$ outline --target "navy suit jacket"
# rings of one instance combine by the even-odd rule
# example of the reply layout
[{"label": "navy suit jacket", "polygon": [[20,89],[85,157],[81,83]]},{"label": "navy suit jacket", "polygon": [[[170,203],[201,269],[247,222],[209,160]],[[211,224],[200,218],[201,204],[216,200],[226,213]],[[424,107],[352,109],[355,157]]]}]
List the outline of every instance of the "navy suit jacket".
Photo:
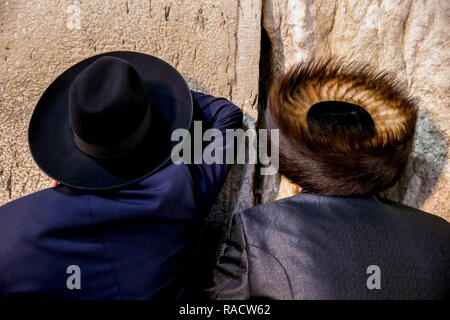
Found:
[{"label": "navy suit jacket", "polygon": [[[193,249],[198,233],[198,227],[223,185],[231,166],[223,164],[177,165],[171,164],[139,183],[117,191],[102,193],[89,193],[78,191],[63,185],[41,191],[19,199],[0,207],[0,298],[26,297],[49,299],[185,299],[189,291],[186,286],[192,261]],[[223,132],[227,129],[240,128],[242,124],[242,111],[227,100],[193,92],[194,106],[194,120],[203,120],[203,129],[216,128]],[[66,282],[73,272],[67,272],[67,268],[73,265],[80,267],[80,289],[69,289]]]}]

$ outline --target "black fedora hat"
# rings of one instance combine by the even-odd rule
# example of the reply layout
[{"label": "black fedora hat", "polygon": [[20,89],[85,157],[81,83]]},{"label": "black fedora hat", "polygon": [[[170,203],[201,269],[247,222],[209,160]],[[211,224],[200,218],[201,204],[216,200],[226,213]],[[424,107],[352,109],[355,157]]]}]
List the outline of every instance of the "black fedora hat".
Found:
[{"label": "black fedora hat", "polygon": [[29,125],[28,136],[30,150],[33,158],[39,167],[50,177],[66,185],[82,190],[103,190],[120,188],[146,178],[164,166],[170,159],[172,147],[178,142],[171,142],[171,132],[176,129],[189,129],[193,114],[193,106],[192,97],[188,86],[181,75],[167,63],[155,57],[141,53],[121,51],[101,54],[84,60],[68,69],[51,84],[41,97],[34,111]]}]

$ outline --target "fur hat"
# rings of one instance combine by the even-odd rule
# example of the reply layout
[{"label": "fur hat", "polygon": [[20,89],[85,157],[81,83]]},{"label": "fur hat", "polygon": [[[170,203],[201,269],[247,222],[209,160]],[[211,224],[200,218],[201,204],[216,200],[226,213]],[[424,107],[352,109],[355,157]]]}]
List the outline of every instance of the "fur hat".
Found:
[{"label": "fur hat", "polygon": [[384,72],[379,72],[366,64],[348,63],[341,59],[331,58],[323,58],[296,65],[287,72],[276,78],[269,92],[265,117],[267,129],[280,129],[280,172],[293,182],[298,184],[307,192],[320,194],[341,196],[364,195],[383,190],[393,185],[399,178],[407,162],[411,147],[417,116],[416,101],[407,95],[405,87],[392,76]]}]

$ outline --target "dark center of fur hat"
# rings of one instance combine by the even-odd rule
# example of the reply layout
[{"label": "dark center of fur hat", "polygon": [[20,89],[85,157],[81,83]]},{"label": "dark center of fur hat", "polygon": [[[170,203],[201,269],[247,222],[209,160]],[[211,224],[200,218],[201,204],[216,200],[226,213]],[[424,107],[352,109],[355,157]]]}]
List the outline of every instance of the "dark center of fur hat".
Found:
[{"label": "dark center of fur hat", "polygon": [[375,125],[373,120],[369,113],[365,109],[358,105],[342,101],[321,101],[311,106],[307,114],[307,118],[306,118],[309,130],[318,130],[332,134],[343,134],[351,136],[372,136],[375,132]]}]

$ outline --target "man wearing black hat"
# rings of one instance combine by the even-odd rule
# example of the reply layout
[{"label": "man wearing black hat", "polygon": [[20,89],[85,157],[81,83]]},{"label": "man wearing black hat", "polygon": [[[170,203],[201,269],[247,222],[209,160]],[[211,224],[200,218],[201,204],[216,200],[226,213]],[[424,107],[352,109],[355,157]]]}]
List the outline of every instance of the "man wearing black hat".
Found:
[{"label": "man wearing black hat", "polygon": [[176,142],[171,142],[171,133],[176,129],[189,129],[193,120],[203,120],[203,128],[215,128],[222,131],[242,127],[242,112],[229,101],[190,91],[182,76],[168,64],[152,56],[129,52],[114,52],[93,57],[76,64],[56,79],[45,92],[36,107],[29,125],[29,145],[34,160],[47,175],[60,183],[57,187],[44,190],[0,206],[0,298],[30,297],[44,299],[184,299],[189,293],[187,286],[192,260],[192,251],[200,222],[217,196],[229,172],[230,165],[222,164],[177,165],[170,163],[172,148]]}]

